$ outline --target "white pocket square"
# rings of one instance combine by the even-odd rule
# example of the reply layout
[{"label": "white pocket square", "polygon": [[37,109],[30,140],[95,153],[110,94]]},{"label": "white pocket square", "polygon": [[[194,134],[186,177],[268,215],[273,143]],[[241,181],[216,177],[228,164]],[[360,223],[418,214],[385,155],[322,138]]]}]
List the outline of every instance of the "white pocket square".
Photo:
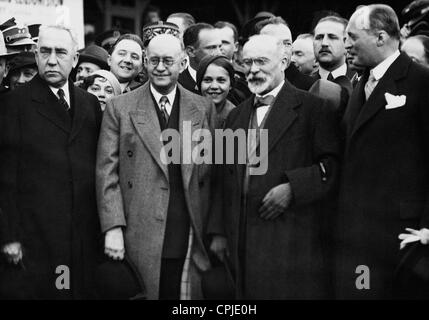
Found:
[{"label": "white pocket square", "polygon": [[387,104],[385,107],[386,110],[393,109],[404,106],[406,103],[406,95],[396,96],[389,93],[385,93],[385,97]]}]

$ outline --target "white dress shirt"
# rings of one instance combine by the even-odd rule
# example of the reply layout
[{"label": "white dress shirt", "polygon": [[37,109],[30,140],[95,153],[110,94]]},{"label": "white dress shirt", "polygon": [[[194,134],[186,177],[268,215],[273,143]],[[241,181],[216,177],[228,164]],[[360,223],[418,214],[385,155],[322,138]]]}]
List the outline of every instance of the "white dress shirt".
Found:
[{"label": "white dress shirt", "polygon": [[150,89],[153,96],[154,96],[155,100],[157,103],[159,110],[161,110],[160,104],[160,100],[162,96],[166,96],[168,99],[168,101],[165,106],[167,112],[169,116],[170,116],[172,108],[172,104],[174,103],[175,95],[176,97],[177,86],[173,87],[175,88],[169,93],[170,94],[164,95],[160,93],[150,84]]},{"label": "white dress shirt", "polygon": [[378,83],[381,78],[382,78],[389,68],[400,55],[400,51],[396,50],[394,53],[380,63],[374,68],[369,71],[373,74],[373,75],[377,83]]},{"label": "white dress shirt", "polygon": [[197,81],[197,71],[194,69],[189,65],[188,68],[188,70],[191,76],[196,83]]},{"label": "white dress shirt", "polygon": [[330,71],[326,70],[319,66],[319,74],[321,78],[322,79],[327,80],[329,73],[331,73],[334,79],[338,78],[340,76],[346,76],[347,72],[347,64],[345,63],[333,71]]},{"label": "white dress shirt", "polygon": [[64,87],[58,88],[54,88],[56,87],[49,86],[51,90],[58,99],[60,99],[59,95],[58,94],[58,90],[61,89],[64,91],[65,97],[64,97],[67,102],[69,107],[71,107],[70,98],[70,93],[69,88],[68,81],[62,86]]},{"label": "white dress shirt", "polygon": [[[258,126],[260,126],[264,118],[270,107],[270,106],[266,105],[268,106],[262,106],[257,108],[256,110],[256,114]],[[263,98],[269,95],[275,96],[274,97],[275,99],[283,86],[285,82],[284,79],[278,86],[268,93],[262,96],[258,95],[255,96]]]}]

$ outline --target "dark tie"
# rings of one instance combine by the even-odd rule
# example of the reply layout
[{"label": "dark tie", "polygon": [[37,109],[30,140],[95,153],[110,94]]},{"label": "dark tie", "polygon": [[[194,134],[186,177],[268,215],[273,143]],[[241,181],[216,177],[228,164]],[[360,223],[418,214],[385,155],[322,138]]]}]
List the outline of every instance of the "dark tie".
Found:
[{"label": "dark tie", "polygon": [[165,126],[166,125],[168,124],[169,117],[168,113],[166,109],[166,105],[169,101],[167,97],[168,96],[162,96],[160,99],[159,103],[161,111],[162,116],[163,118]]},{"label": "dark tie", "polygon": [[264,97],[255,97],[254,106],[255,110],[256,109],[262,106],[270,106],[275,98],[273,95],[268,95]]},{"label": "dark tie", "polygon": [[334,81],[334,77],[333,77],[332,73],[329,73],[327,79],[328,81],[332,81],[333,82]]},{"label": "dark tie", "polygon": [[62,88],[57,91],[57,93],[59,97],[59,101],[60,103],[66,111],[70,114],[70,107],[65,98],[65,94]]}]

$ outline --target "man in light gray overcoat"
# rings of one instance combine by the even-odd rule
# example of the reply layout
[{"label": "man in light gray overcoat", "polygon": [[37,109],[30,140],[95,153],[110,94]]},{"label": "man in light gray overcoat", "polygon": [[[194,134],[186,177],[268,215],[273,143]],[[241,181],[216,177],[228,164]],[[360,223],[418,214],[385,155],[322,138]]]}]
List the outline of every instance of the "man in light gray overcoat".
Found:
[{"label": "man in light gray overcoat", "polygon": [[[190,152],[198,145],[199,141],[187,141],[186,126],[198,136],[198,129],[211,129],[213,105],[203,98],[188,91],[177,83],[178,75],[185,67],[183,48],[179,40],[171,35],[159,35],[150,41],[146,54],[145,63],[150,80],[143,86],[132,92],[115,98],[108,102],[103,119],[98,148],[96,174],[97,198],[102,230],[105,234],[105,253],[113,259],[122,259],[125,253],[136,266],[146,286],[149,299],[201,299],[199,274],[211,267],[203,241],[203,230],[205,230],[210,191],[211,167],[207,164],[183,163],[166,163],[164,156],[170,156],[168,145],[180,147],[173,149],[173,158],[180,149],[180,156],[190,156]],[[167,129],[180,133],[180,142],[163,141],[160,134]],[[191,150],[183,148],[184,143],[190,143]]]}]

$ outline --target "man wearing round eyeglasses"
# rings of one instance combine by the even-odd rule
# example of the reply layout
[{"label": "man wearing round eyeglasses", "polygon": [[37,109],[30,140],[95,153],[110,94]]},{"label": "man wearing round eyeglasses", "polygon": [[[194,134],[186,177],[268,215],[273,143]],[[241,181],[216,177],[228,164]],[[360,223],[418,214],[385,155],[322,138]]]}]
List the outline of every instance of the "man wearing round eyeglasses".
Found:
[{"label": "man wearing round eyeglasses", "polygon": [[[249,132],[246,146],[247,164],[221,165],[215,174],[217,183],[209,228],[209,233],[214,235],[210,249],[221,259],[230,260],[236,279],[236,299],[312,299],[328,297],[329,274],[324,249],[326,237],[322,227],[325,217],[321,204],[335,185],[339,147],[335,129],[335,115],[324,103],[322,99],[298,89],[285,80],[286,59],[282,53],[282,43],[274,36],[258,35],[250,38],[243,48],[243,59],[250,90],[254,95],[232,111],[226,120],[225,129],[242,129]],[[260,163],[267,162],[266,174],[252,174],[254,154],[263,152],[250,150],[268,150],[266,155],[260,154]],[[268,139],[264,140],[253,135],[251,130],[267,129]],[[238,158],[238,151],[234,159]]]},{"label": "man wearing round eyeglasses", "polygon": [[[182,163],[182,156],[187,157],[192,150],[188,150],[179,142],[186,140],[183,132],[188,124],[190,137],[196,130],[213,128],[214,105],[203,98],[188,91],[178,84],[178,76],[185,67],[185,55],[180,39],[168,34],[154,36],[146,49],[145,65],[149,79],[147,83],[129,94],[113,98],[107,104],[101,129],[97,159],[97,197],[102,230],[105,234],[105,253],[113,259],[123,259],[125,253],[136,266],[146,286],[149,299],[173,299],[200,298],[198,287],[199,272],[209,268],[208,254],[204,248],[202,237],[206,222],[210,189],[210,166]],[[165,136],[167,129],[180,135],[180,141],[162,140],[161,135]],[[179,162],[166,163],[165,156],[174,158],[179,157]]]}]

